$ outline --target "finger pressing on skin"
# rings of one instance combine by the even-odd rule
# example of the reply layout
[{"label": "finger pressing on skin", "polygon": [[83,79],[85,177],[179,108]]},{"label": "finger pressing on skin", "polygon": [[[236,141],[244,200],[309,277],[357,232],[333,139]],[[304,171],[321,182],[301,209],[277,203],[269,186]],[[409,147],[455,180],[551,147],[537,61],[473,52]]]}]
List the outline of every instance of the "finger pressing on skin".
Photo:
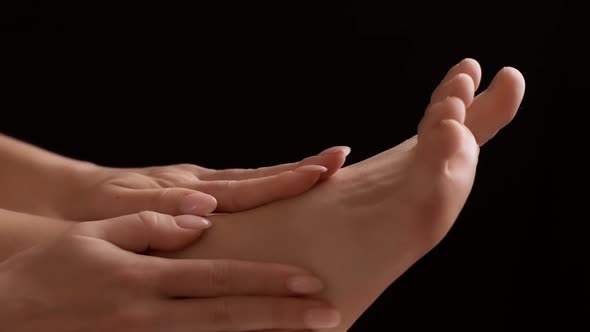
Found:
[{"label": "finger pressing on skin", "polygon": [[205,229],[211,225],[210,221],[201,217],[189,215],[172,216],[151,211],[145,211],[140,213],[104,220],[78,224],[70,231],[76,234],[98,238],[109,242],[125,250],[140,253],[149,249],[166,251],[171,250],[179,250],[192,243],[201,233]]},{"label": "finger pressing on skin", "polygon": [[158,264],[153,264],[153,268],[157,271],[156,291],[163,296],[173,298],[235,296],[288,296],[319,293],[323,288],[323,283],[306,271],[297,267],[280,264],[231,260],[212,260],[162,259]]},{"label": "finger pressing on skin", "polygon": [[340,314],[321,301],[291,297],[243,297],[236,296],[201,299],[166,300],[154,314],[154,323],[165,322],[169,326],[173,322],[178,329],[184,331],[183,328],[193,331],[250,331],[276,329],[313,329],[330,328],[338,326],[341,320]]},{"label": "finger pressing on skin", "polygon": [[199,175],[199,179],[208,181],[225,180],[245,180],[271,176],[286,172],[295,170],[299,167],[309,165],[317,165],[326,167],[328,169],[326,173],[322,174],[322,179],[333,174],[344,164],[346,156],[350,153],[350,148],[345,146],[337,146],[325,150],[315,156],[308,157],[298,162],[288,163],[274,166],[251,169],[236,169],[214,170],[209,170]]},{"label": "finger pressing on skin", "polygon": [[213,196],[217,199],[217,212],[233,212],[246,210],[278,200],[293,197],[306,191],[315,185],[320,178],[321,174],[327,171],[327,167],[316,165],[309,165],[300,167],[292,171],[288,171],[275,175],[259,178],[237,181],[230,180],[210,181],[202,181],[196,184],[194,189],[207,193]]},{"label": "finger pressing on skin", "polygon": [[202,215],[207,215],[216,209],[217,205],[216,199],[210,195],[199,191],[183,188],[135,189],[118,188],[112,193],[111,198],[107,203],[111,214],[103,217],[111,217],[115,215],[121,215],[135,213],[147,210],[173,215],[187,214]]},{"label": "finger pressing on skin", "polygon": [[465,125],[471,130],[479,145],[483,145],[512,120],[516,114],[522,101],[525,90],[525,80],[521,73],[516,69],[509,67],[505,67],[497,73],[489,87],[475,98],[471,106],[468,108],[465,121]]},{"label": "finger pressing on skin", "polygon": [[350,147],[346,146],[337,146],[325,150],[316,156],[309,157],[304,159],[298,163],[299,166],[312,165],[316,164],[324,166],[328,169],[326,172],[321,174],[320,179],[321,180],[328,178],[338,171],[344,164],[348,155],[349,155],[351,151]]}]

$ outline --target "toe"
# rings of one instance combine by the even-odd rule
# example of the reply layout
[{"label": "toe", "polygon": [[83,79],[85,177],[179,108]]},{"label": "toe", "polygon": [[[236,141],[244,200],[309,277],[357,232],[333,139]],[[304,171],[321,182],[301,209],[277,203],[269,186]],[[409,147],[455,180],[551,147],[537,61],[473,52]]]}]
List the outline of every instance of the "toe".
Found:
[{"label": "toe", "polygon": [[418,232],[424,239],[424,243],[431,246],[439,242],[453,224],[464,205],[473,184],[477,162],[478,146],[470,131],[461,123],[453,119],[444,119],[431,129],[418,136],[418,141],[405,187],[409,193],[409,215],[413,216]]},{"label": "toe", "polygon": [[422,119],[418,127],[418,132],[419,136],[431,130],[435,127],[442,121],[446,119],[451,119],[460,123],[464,122],[466,114],[465,105],[461,99],[457,97],[447,97],[441,101],[428,106]]},{"label": "toe", "polygon": [[413,167],[417,170],[419,178],[424,178],[431,182],[435,178],[442,178],[445,182],[449,177],[453,181],[460,178],[464,178],[460,183],[469,182],[474,173],[479,149],[475,139],[467,127],[461,121],[465,114],[465,107],[459,98],[448,98],[434,106],[427,113],[420,129],[415,153],[416,153]]},{"label": "toe", "polygon": [[477,96],[468,111],[465,121],[466,126],[471,130],[479,145],[482,145],[490,139],[513,119],[517,112],[524,95],[525,87],[525,80],[521,73],[516,69],[509,67],[504,67],[494,78],[488,89]]},{"label": "toe", "polygon": [[418,136],[418,141],[416,153],[416,162],[422,165],[427,165],[429,172],[435,172],[434,176],[452,176],[455,171],[459,169],[468,169],[475,164],[477,158],[478,148],[472,135],[466,127],[455,119],[443,119],[435,126],[423,134]]},{"label": "toe", "polygon": [[438,88],[434,91],[431,97],[430,103],[434,103],[439,102],[450,96],[456,97],[460,98],[467,107],[469,107],[474,99],[475,87],[473,79],[467,74],[463,73],[460,73],[454,77],[446,83]]},{"label": "toe", "polygon": [[451,68],[441,82],[435,91],[443,86],[456,76],[462,73],[469,75],[473,81],[475,90],[478,88],[481,80],[481,68],[479,64],[476,60],[470,58],[466,58]]}]

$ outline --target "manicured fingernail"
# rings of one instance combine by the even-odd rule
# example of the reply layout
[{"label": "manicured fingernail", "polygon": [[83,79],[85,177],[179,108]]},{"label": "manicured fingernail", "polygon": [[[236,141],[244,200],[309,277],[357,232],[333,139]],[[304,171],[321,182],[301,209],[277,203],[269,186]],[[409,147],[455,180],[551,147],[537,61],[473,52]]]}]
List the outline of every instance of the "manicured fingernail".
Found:
[{"label": "manicured fingernail", "polygon": [[322,328],[330,328],[338,326],[340,324],[341,318],[340,314],[336,310],[325,308],[315,308],[307,311],[304,316],[304,321],[307,326],[311,328],[317,329]]},{"label": "manicured fingernail", "polygon": [[183,198],[180,207],[181,213],[190,214],[206,214],[212,212],[216,208],[217,204],[216,199],[212,196],[207,194],[201,193],[194,193],[188,195]]},{"label": "manicured fingernail", "polygon": [[183,228],[200,230],[208,228],[211,226],[211,222],[207,219],[200,217],[192,215],[182,215],[174,217],[178,226]]},{"label": "manicured fingernail", "polygon": [[297,172],[317,172],[324,173],[328,170],[326,167],[319,165],[307,165],[296,168],[294,171]]},{"label": "manicured fingernail", "polygon": [[301,275],[299,276],[295,276],[291,278],[287,281],[287,286],[289,290],[296,293],[307,294],[311,294],[316,293],[322,290],[324,286],[322,281],[314,277],[310,276]]},{"label": "manicured fingernail", "polygon": [[319,153],[318,155],[324,155],[328,154],[335,153],[342,151],[344,152],[345,156],[347,156],[350,154],[351,150],[351,148],[347,146],[337,146],[325,150]]}]

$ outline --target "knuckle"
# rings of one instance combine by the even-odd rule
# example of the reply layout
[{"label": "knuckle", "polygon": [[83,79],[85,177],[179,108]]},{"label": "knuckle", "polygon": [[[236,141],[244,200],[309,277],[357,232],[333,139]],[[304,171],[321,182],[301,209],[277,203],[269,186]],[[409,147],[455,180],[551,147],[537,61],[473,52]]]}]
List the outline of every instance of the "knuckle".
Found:
[{"label": "knuckle", "polygon": [[163,207],[164,209],[166,205],[166,202],[170,199],[168,198],[173,198],[174,192],[172,188],[163,188],[158,191],[158,194],[154,196],[154,201],[153,201],[151,206],[155,207],[157,210],[162,211]]},{"label": "knuckle", "polygon": [[225,293],[230,293],[232,289],[230,274],[230,266],[228,262],[224,261],[215,261],[211,263],[209,269],[209,276],[208,281],[210,288],[218,292]]},{"label": "knuckle", "polygon": [[228,194],[228,198],[227,204],[230,210],[235,211],[237,211],[241,209],[240,204],[237,193],[238,193],[238,181],[234,180],[229,180],[225,182],[225,189]]},{"label": "knuckle", "polygon": [[142,224],[149,229],[151,229],[158,225],[159,219],[159,214],[153,211],[142,211],[137,214],[137,217]]},{"label": "knuckle", "polygon": [[193,164],[187,163],[182,163],[176,165],[177,168],[183,171],[189,172],[197,176],[201,174],[202,173],[209,173],[215,171],[204,167]]},{"label": "knuckle", "polygon": [[174,223],[174,218],[170,215],[160,213],[152,211],[142,211],[137,214],[137,217],[142,224],[148,229],[156,229],[163,224]]}]

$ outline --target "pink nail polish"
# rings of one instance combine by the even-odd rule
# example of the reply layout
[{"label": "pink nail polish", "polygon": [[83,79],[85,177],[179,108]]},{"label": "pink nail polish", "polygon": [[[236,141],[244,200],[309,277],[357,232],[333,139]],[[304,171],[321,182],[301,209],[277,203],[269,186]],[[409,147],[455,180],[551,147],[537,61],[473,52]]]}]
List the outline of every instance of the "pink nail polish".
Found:
[{"label": "pink nail polish", "polygon": [[337,146],[325,150],[319,153],[318,155],[324,155],[333,153],[337,153],[343,151],[346,157],[347,156],[350,154],[351,150],[351,148],[347,146]]},{"label": "pink nail polish", "polygon": [[174,217],[174,218],[177,225],[182,228],[201,230],[211,227],[211,222],[204,218],[192,215],[182,215]]},{"label": "pink nail polish", "polygon": [[304,165],[306,166],[301,166],[295,169],[294,171],[297,172],[311,172],[318,173],[316,172],[323,173],[327,172],[328,169],[325,167],[320,165]]},{"label": "pink nail polish", "polygon": [[299,276],[295,276],[291,278],[287,281],[287,288],[291,291],[296,293],[305,294],[311,294],[316,293],[320,291],[324,288],[322,281],[312,276],[301,275]]},{"label": "pink nail polish", "polygon": [[201,215],[209,213],[213,211],[217,205],[217,201],[213,196],[202,193],[194,193],[186,196],[182,199],[180,207],[181,212],[185,214],[194,214]]},{"label": "pink nail polish", "polygon": [[304,320],[307,326],[311,328],[317,329],[326,328],[331,328],[335,327],[339,325],[341,321],[340,313],[333,309],[323,308],[314,308],[309,310],[305,313]]}]

